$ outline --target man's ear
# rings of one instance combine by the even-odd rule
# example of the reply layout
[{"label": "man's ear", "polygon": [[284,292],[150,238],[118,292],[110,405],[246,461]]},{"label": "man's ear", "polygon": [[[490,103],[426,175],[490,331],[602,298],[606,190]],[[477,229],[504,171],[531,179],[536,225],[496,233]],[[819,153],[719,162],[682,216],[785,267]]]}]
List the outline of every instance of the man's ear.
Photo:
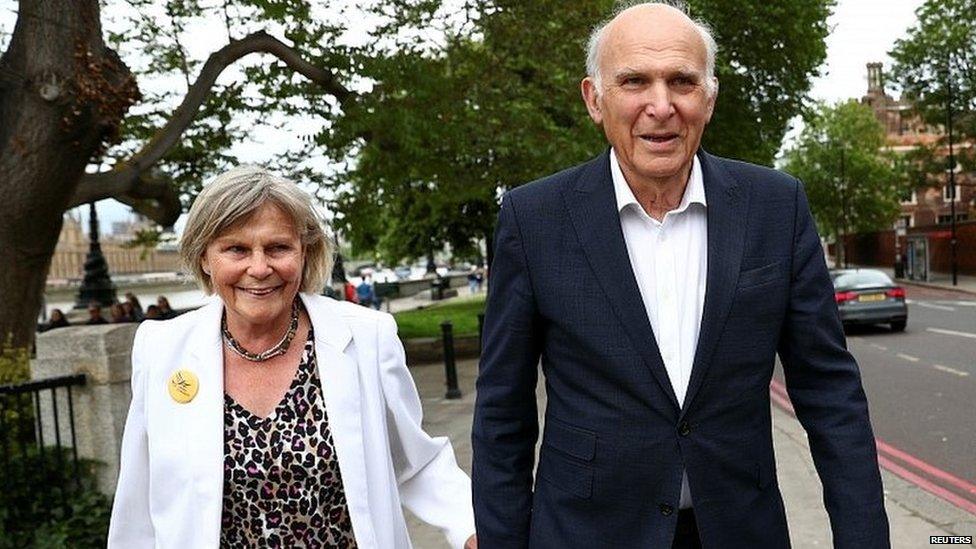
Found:
[{"label": "man's ear", "polygon": [[591,118],[597,125],[601,125],[603,117],[599,100],[599,92],[594,81],[591,77],[587,76],[581,81],[581,94],[589,114]]},{"label": "man's ear", "polygon": [[713,90],[708,101],[708,109],[707,116],[705,122],[706,124],[709,123],[713,114],[717,99],[719,88],[719,83],[717,78],[713,77]]}]

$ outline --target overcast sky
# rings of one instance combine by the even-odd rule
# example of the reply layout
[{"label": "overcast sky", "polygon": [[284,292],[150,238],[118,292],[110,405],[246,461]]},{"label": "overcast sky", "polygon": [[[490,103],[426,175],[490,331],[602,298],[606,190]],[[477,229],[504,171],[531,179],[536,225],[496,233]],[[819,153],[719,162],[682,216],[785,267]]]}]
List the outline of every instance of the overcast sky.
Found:
[{"label": "overcast sky", "polygon": [[[866,66],[867,62],[882,61],[886,70],[890,67],[890,59],[887,54],[897,38],[903,37],[908,28],[915,23],[914,11],[922,4],[924,0],[839,0],[829,21],[833,31],[827,39],[828,53],[822,76],[815,81],[812,90],[813,98],[832,102],[850,98],[859,98],[865,93],[867,85]],[[99,215],[104,227],[110,227],[110,222],[130,218],[129,209],[113,200],[105,200],[98,204]],[[10,10],[0,18],[7,30]],[[248,152],[261,150],[261,147],[245,147]],[[87,206],[82,213],[83,219],[87,217]],[[11,2],[4,1],[0,3],[10,7]],[[251,161],[260,162],[261,158],[250,158]]]}]

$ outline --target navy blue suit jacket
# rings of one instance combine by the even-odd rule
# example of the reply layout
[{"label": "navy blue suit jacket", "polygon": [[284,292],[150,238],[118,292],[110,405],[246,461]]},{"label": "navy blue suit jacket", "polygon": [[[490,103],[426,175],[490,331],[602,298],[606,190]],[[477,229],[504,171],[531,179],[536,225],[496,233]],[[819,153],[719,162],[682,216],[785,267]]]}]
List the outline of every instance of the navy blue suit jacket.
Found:
[{"label": "navy blue suit jacket", "polygon": [[[836,548],[889,547],[888,529],[874,439],[858,368],[847,349],[820,243],[801,183],[784,173],[699,152],[707,202],[707,280],[700,336],[684,407],[679,408],[643,305],[622,234],[610,172],[609,151],[590,162],[510,191],[503,199],[496,230],[473,431],[473,492],[480,548],[567,547],[671,548],[683,468],[687,473],[704,547],[789,547],[785,511],[777,483],[771,431],[769,386],[777,352],[783,363],[788,390],[797,415],[808,434],[812,455],[823,486]],[[533,476],[538,425],[535,390],[540,359],[548,395],[537,473]]]}]

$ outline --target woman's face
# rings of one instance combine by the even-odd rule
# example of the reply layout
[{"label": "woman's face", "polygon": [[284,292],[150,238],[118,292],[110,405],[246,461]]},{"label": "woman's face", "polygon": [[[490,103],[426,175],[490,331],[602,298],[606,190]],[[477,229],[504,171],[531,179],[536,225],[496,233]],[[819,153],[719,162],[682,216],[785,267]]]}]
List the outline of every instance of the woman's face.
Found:
[{"label": "woman's face", "polygon": [[304,252],[299,235],[291,219],[275,205],[269,203],[262,206],[242,222],[220,234],[207,246],[201,263],[205,273],[209,274],[213,287],[225,305],[228,323],[232,326],[244,323],[251,327],[274,326],[290,316],[292,304],[300,287],[304,261]]}]

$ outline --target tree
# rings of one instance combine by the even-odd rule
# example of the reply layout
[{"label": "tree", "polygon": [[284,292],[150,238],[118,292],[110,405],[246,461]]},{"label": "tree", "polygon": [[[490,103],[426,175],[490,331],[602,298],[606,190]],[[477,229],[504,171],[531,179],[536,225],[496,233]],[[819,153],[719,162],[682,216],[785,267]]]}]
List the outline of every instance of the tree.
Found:
[{"label": "tree", "polygon": [[[894,61],[892,77],[902,88],[904,98],[913,102],[924,121],[934,127],[946,127],[948,106],[952,107],[954,144],[976,140],[976,21],[971,14],[976,13],[976,0],[929,0],[916,10],[917,23],[908,30],[906,37],[898,40],[890,54]],[[949,135],[944,135],[935,146],[921,146],[913,153],[919,182],[931,181],[947,171],[945,151]],[[976,163],[976,148],[956,146],[954,150],[958,163],[970,167]]]},{"label": "tree", "polygon": [[[579,81],[584,75],[585,45],[592,26],[612,13],[613,0],[540,0],[533,2],[494,0],[467,4],[461,26],[446,22],[457,14],[438,14],[439,4],[418,3],[390,21],[399,29],[409,22],[441,20],[447,37],[442,48],[407,41],[391,45],[379,39],[390,32],[380,28],[363,74],[380,83],[378,90],[345,114],[319,141],[340,160],[355,155],[356,165],[340,177],[340,225],[358,252],[376,251],[389,262],[416,257],[449,241],[453,249],[469,249],[479,238],[489,242],[500,192],[591,158],[606,145],[600,131],[592,125],[579,96]],[[703,145],[714,153],[770,164],[787,128],[788,119],[798,114],[816,70],[825,57],[826,19],[833,1],[774,3],[752,0],[733,2],[690,1],[691,12],[712,24],[720,47],[717,71],[720,81],[719,102]]]},{"label": "tree", "polygon": [[[4,197],[4,213],[0,218],[0,337],[9,334],[6,344],[21,349],[30,343],[49,264],[60,230],[63,211],[73,206],[113,196],[164,225],[172,224],[182,209],[180,186],[197,184],[227,160],[220,156],[233,137],[233,113],[267,113],[267,105],[246,103],[241,84],[216,83],[228,68],[252,53],[265,53],[264,65],[251,65],[247,85],[276,90],[272,104],[291,96],[304,102],[300,109],[321,114],[354,96],[338,79],[346,64],[337,63],[329,41],[340,29],[312,23],[307,2],[225,1],[209,9],[192,0],[171,0],[159,3],[130,0],[125,11],[139,23],[109,39],[117,47],[131,43],[148,44],[140,58],[146,68],[132,70],[103,36],[100,0],[21,0],[15,25],[0,59],[0,174],[0,196]],[[223,10],[229,41],[196,66],[179,42],[178,25],[209,10]],[[136,75],[163,74],[174,68],[186,76],[185,92],[174,109],[165,110],[162,97],[142,98]],[[273,25],[290,41],[291,45],[263,31],[235,34],[245,28]],[[156,18],[149,8],[163,8],[165,16]],[[86,167],[102,168],[97,173],[86,173]],[[137,105],[142,109],[132,115],[130,108]]]},{"label": "tree", "polygon": [[[237,162],[229,148],[262,125],[304,133],[305,142],[279,156],[272,166],[301,181],[337,191],[338,223],[359,248],[374,246],[397,258],[426,254],[448,242],[458,252],[472,251],[475,240],[490,239],[500,191],[587,159],[603,147],[599,130],[592,126],[578,97],[586,37],[592,25],[608,14],[613,0],[517,1],[376,0],[361,7],[379,23],[367,44],[343,47],[344,23],[358,17],[310,0],[20,0],[13,30],[0,37],[0,158],[0,191],[7,201],[0,222],[0,259],[5,267],[0,279],[0,336],[9,332],[16,347],[29,344],[49,262],[59,233],[62,212],[71,207],[111,196],[166,226],[191,202],[203,179]],[[714,25],[722,49],[718,71],[723,87],[706,144],[713,152],[769,163],[791,116],[796,113],[824,53],[825,20],[833,0],[780,3],[746,0],[735,3],[695,0],[690,5]],[[208,38],[226,37],[225,44],[200,54],[188,38],[205,26]],[[320,174],[307,160],[325,154],[336,160],[337,174]]]},{"label": "tree", "polygon": [[692,13],[705,19],[714,30],[719,49],[719,57],[716,69],[720,87],[715,113],[703,139],[703,146],[712,153],[770,166],[787,130],[789,120],[800,113],[807,100],[812,81],[826,57],[825,39],[830,32],[827,20],[836,1],[830,0],[771,2],[764,0],[742,0],[734,2],[719,0],[689,0]]},{"label": "tree", "polygon": [[852,100],[834,105],[819,105],[812,113],[794,148],[787,151],[785,170],[804,181],[812,212],[823,234],[836,239],[837,247],[836,263],[841,266],[845,260],[844,237],[849,234],[886,228],[896,219],[900,209],[899,202],[904,184],[892,167],[894,160],[884,151],[886,133],[869,108]]}]

